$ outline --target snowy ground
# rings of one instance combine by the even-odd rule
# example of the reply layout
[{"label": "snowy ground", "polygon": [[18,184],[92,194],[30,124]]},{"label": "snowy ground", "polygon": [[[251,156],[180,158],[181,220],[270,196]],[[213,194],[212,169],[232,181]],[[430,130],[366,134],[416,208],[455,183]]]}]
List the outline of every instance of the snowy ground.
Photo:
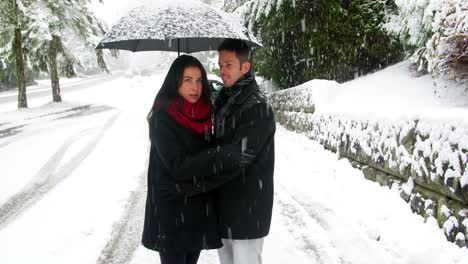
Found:
[{"label": "snowy ground", "polygon": [[[14,104],[0,104],[0,166],[2,170],[0,179],[0,263],[46,263],[51,264],[74,263],[158,263],[157,254],[140,246],[141,227],[143,219],[146,172],[149,143],[147,133],[146,114],[162,81],[163,74],[145,77],[117,78],[85,89],[63,92],[64,104],[47,103],[51,96],[30,100],[31,109],[13,112]],[[413,214],[396,192],[365,180],[361,172],[351,167],[347,160],[338,160],[337,156],[303,136],[286,130],[278,124],[276,137],[275,200],[272,228],[264,247],[264,263],[272,264],[295,263],[468,263],[468,251],[448,242],[434,221],[425,224],[421,217]],[[218,264],[216,251],[203,251],[199,264]]]},{"label": "snowy ground", "polygon": [[[345,83],[339,84],[335,81],[321,80],[311,80],[292,89],[304,90],[313,95],[313,101],[316,111],[320,113],[341,113],[366,119],[370,117],[383,118],[427,118],[448,119],[462,117],[466,117],[468,110],[468,86],[439,78],[435,79],[429,75],[417,76],[409,70],[410,66],[410,61],[403,61],[376,73],[367,75]],[[302,103],[300,97],[298,103]]]}]

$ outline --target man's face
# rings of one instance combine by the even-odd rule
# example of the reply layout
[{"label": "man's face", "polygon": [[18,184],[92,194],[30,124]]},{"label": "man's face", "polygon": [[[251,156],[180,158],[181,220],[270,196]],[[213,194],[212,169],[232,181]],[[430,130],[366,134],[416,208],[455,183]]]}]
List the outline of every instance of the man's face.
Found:
[{"label": "man's face", "polygon": [[227,88],[231,87],[244,75],[250,70],[250,62],[245,62],[241,65],[239,60],[236,55],[235,51],[229,51],[223,50],[219,52],[219,58],[218,62],[220,69],[220,76],[223,81],[225,87]]}]

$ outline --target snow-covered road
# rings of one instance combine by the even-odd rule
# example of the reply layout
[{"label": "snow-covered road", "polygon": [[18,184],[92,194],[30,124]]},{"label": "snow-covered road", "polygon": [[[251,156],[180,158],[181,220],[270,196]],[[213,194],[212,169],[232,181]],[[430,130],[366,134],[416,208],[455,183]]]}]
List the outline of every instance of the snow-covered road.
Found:
[{"label": "snow-covered road", "polygon": [[[157,75],[149,77],[117,78],[86,89],[64,92],[65,103],[44,105],[44,98],[31,99],[32,110],[11,111],[0,104],[0,167],[2,171],[0,178],[0,262],[8,264],[19,263],[46,263],[51,264],[74,263],[158,263],[157,253],[144,249],[140,244],[146,186],[146,171],[149,143],[147,133],[146,114],[164,76]],[[293,132],[288,131],[278,124],[276,137],[275,200],[272,227],[264,247],[264,264],[356,263],[468,263],[468,251],[448,242],[434,222],[425,223],[421,217],[411,213],[409,207],[399,196],[397,191],[381,187],[365,179],[360,171],[352,168],[349,162],[324,149],[321,145]],[[218,264],[216,251],[203,251],[199,264]]]}]

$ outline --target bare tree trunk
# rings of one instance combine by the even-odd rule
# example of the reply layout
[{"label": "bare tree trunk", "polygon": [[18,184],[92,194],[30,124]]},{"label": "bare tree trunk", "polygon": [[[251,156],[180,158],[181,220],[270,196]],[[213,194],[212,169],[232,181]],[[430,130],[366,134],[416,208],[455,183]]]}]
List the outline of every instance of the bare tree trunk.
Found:
[{"label": "bare tree trunk", "polygon": [[49,45],[49,72],[51,80],[53,99],[54,102],[60,102],[62,101],[60,87],[58,70],[57,61],[58,39],[58,37],[54,36],[53,37],[53,38]]},{"label": "bare tree trunk", "polygon": [[18,10],[18,6],[17,5],[16,0],[12,0],[15,1],[15,35],[14,44],[16,60],[17,75],[18,87],[18,108],[27,108],[26,85],[24,65],[23,49],[22,45],[21,28],[19,23],[17,14]]}]

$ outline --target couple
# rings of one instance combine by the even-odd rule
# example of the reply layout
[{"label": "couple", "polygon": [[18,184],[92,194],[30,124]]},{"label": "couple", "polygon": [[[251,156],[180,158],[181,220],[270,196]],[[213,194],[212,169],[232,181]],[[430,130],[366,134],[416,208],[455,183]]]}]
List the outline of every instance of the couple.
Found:
[{"label": "couple", "polygon": [[220,72],[224,85],[213,105],[210,100],[211,90],[204,68],[196,58],[184,54],[173,62],[148,116],[151,145],[148,173],[148,190],[142,243],[147,248],[159,252],[161,264],[196,264],[202,249],[217,249],[221,264],[261,264],[262,260],[263,239],[269,232],[272,214],[273,198],[274,144],[275,121],[273,112],[264,95],[260,92],[251,67],[251,50],[243,41],[227,39],[218,47]]}]

